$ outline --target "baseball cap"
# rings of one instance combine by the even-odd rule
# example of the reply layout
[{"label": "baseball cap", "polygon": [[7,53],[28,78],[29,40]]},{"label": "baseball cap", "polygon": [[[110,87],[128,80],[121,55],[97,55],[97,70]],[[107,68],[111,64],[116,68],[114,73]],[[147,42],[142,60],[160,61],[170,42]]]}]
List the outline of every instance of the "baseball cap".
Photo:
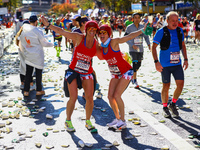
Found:
[{"label": "baseball cap", "polygon": [[92,27],[99,29],[98,24],[94,21],[88,21],[85,25],[85,30],[86,32],[87,28]]},{"label": "baseball cap", "polygon": [[34,22],[38,20],[36,15],[31,15],[33,16],[30,16],[29,20],[30,22]]},{"label": "baseball cap", "polygon": [[108,17],[108,14],[104,14],[103,17]]},{"label": "baseball cap", "polygon": [[139,15],[140,17],[140,14],[138,13],[133,13],[132,16],[133,18],[135,15]]},{"label": "baseball cap", "polygon": [[100,26],[99,31],[103,30],[107,31],[108,35],[111,36],[112,32],[111,27],[110,27],[106,24]]},{"label": "baseball cap", "polygon": [[79,14],[76,14],[72,16],[71,19],[73,19],[73,20],[80,16]]}]

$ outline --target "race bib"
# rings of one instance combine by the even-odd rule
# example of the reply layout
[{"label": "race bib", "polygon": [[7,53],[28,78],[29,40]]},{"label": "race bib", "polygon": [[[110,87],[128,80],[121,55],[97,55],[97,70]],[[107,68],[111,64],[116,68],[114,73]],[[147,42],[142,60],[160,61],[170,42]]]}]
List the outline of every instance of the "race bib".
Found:
[{"label": "race bib", "polygon": [[78,60],[75,67],[75,71],[82,72],[83,73],[87,73],[90,67],[90,62],[85,61],[81,60]]},{"label": "race bib", "polygon": [[57,37],[62,36],[58,33],[55,33],[55,34]]},{"label": "race bib", "polygon": [[143,42],[142,37],[136,37],[134,40],[134,44],[137,45],[142,45]]},{"label": "race bib", "polygon": [[111,74],[116,75],[121,75],[121,73],[117,65],[109,65],[109,69],[111,73]]},{"label": "race bib", "polygon": [[170,63],[176,64],[180,62],[180,52],[171,52],[170,57]]},{"label": "race bib", "polygon": [[198,28],[200,28],[200,25],[198,25]]}]

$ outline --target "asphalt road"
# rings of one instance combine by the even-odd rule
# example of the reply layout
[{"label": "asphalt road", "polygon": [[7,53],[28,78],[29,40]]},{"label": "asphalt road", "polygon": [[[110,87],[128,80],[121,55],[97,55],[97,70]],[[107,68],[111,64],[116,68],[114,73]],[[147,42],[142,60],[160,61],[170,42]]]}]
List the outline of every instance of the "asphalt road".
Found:
[{"label": "asphalt road", "polygon": [[[64,127],[64,123],[66,116],[66,103],[68,99],[64,96],[63,85],[64,71],[67,69],[71,59],[71,51],[65,51],[65,46],[62,46],[61,59],[56,59],[56,53],[54,48],[45,48],[45,66],[43,76],[43,86],[46,93],[45,97],[35,97],[36,91],[32,91],[28,98],[23,97],[22,92],[19,88],[20,82],[18,71],[19,64],[18,51],[17,47],[13,44],[7,49],[0,61],[0,109],[4,111],[0,114],[8,113],[18,109],[16,105],[12,107],[2,107],[2,103],[12,102],[17,99],[19,105],[25,99],[26,106],[30,108],[34,116],[30,117],[25,117],[20,114],[20,119],[12,119],[10,118],[5,120],[1,119],[0,123],[5,123],[10,120],[13,123],[5,126],[12,128],[12,132],[8,133],[4,133],[5,127],[1,127],[0,149],[6,146],[11,146],[18,150],[27,150],[38,149],[35,145],[36,141],[42,144],[41,149],[46,149],[46,146],[53,146],[55,150],[68,149],[72,150],[80,149],[79,140],[81,140],[85,143],[90,143],[94,145],[89,148],[85,146],[83,149],[101,149],[105,148],[106,144],[112,144],[115,140],[120,145],[110,147],[111,150],[130,150],[135,149],[140,150],[168,148],[171,150],[189,150],[196,149],[195,145],[199,144],[199,138],[190,139],[187,135],[200,133],[200,97],[199,93],[200,85],[200,77],[199,73],[200,67],[200,55],[198,51],[198,45],[191,43],[187,44],[188,57],[189,61],[189,67],[185,72],[185,84],[184,89],[177,103],[179,108],[180,118],[165,119],[162,115],[162,108],[160,94],[162,86],[160,73],[155,70],[152,56],[145,43],[144,44],[145,48],[144,57],[141,68],[138,72],[138,82],[141,89],[135,89],[131,83],[122,96],[125,104],[125,116],[127,123],[127,129],[117,132],[109,129],[106,125],[114,119],[114,115],[111,108],[107,97],[108,87],[111,76],[106,62],[98,60],[95,56],[93,63],[93,67],[96,72],[101,91],[103,95],[102,99],[96,98],[97,93],[95,93],[94,100],[94,108],[91,120],[97,129],[98,133],[91,133],[85,127],[85,101],[82,97],[83,90],[79,90],[79,96],[72,117],[72,122],[76,130],[74,133],[68,133]],[[172,77],[172,82],[169,94],[171,99],[175,87],[175,83]],[[25,135],[33,137],[26,137],[25,140],[18,143],[12,143],[12,139],[18,139],[26,136]],[[128,52],[128,45],[125,43],[120,45],[121,51]],[[139,118],[140,125],[136,125],[127,119]],[[45,111],[37,113],[37,108],[46,107]],[[34,99],[37,99],[34,106],[27,103]],[[46,114],[52,115],[54,119],[47,119]],[[19,136],[18,131],[26,134]],[[60,146],[62,145],[68,145],[67,149]],[[118,33],[114,32],[114,37],[118,37]],[[48,131],[48,137],[42,134]],[[134,111],[134,114],[129,114],[130,111]],[[36,130],[33,132],[30,131],[31,128]],[[52,128],[52,130],[47,130],[47,128]],[[52,40],[51,36],[48,40]],[[164,123],[160,123],[164,120]],[[47,101],[40,100],[44,99]],[[62,43],[64,44],[64,39]]]}]

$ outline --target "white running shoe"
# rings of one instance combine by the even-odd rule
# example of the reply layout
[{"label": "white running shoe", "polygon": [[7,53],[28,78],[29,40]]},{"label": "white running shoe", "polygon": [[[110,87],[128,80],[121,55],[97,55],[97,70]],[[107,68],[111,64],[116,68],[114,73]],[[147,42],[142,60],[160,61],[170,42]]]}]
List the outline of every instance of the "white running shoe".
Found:
[{"label": "white running shoe", "polygon": [[117,124],[116,124],[112,127],[117,130],[125,129],[127,126],[126,122],[121,120],[122,119],[118,120]]},{"label": "white running shoe", "polygon": [[36,85],[34,83],[32,87],[30,84],[30,91],[36,90]]},{"label": "white running shoe", "polygon": [[117,124],[118,120],[119,119],[114,119],[112,122],[107,124],[108,127],[111,128],[115,125]]},{"label": "white running shoe", "polygon": [[21,84],[20,87],[21,91],[22,90],[24,89],[24,85]]}]

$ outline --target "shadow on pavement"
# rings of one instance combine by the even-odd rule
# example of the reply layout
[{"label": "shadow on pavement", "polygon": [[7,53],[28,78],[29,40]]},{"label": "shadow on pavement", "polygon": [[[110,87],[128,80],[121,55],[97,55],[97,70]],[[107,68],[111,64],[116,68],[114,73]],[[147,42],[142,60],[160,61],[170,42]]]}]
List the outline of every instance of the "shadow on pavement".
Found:
[{"label": "shadow on pavement", "polygon": [[[161,93],[157,91],[155,91],[149,88],[142,86],[139,87],[141,88],[137,89],[149,96],[153,98],[152,102],[154,102],[160,104],[162,103],[161,98]],[[177,105],[180,107],[181,107],[186,104],[184,100],[180,98],[179,98],[176,104]],[[183,108],[184,109],[180,109],[187,112],[192,112],[192,110],[187,108],[187,109]],[[169,102],[171,101],[170,99]]]},{"label": "shadow on pavement", "polygon": [[158,148],[155,147],[153,147],[151,146],[145,145],[138,143],[138,141],[136,137],[133,138],[129,140],[125,138],[132,135],[132,134],[128,131],[132,129],[130,128],[125,128],[127,129],[123,129],[121,132],[121,137],[123,141],[123,143],[130,147],[132,148],[130,149],[138,149],[136,150],[143,149],[150,149],[154,150]]},{"label": "shadow on pavement", "polygon": [[[190,134],[197,135],[200,131],[200,126],[191,122],[184,120],[180,117],[176,119],[171,118],[171,121],[176,124],[180,127],[184,129],[190,133]],[[198,139],[200,140],[200,136]]]},{"label": "shadow on pavement", "polygon": [[[111,133],[116,131],[115,130],[109,129],[106,126],[107,123],[112,122],[113,119],[115,119],[115,116],[112,109],[107,102],[106,102],[102,99],[97,99],[95,100],[94,101],[94,107],[92,115],[95,119],[95,123],[101,125],[101,126],[105,126],[105,132],[112,132],[109,134],[113,134]],[[133,135],[128,131],[132,129],[131,128],[127,128],[121,131],[121,137],[123,141],[123,143],[130,147],[132,150],[132,148],[137,149],[146,149],[144,148],[156,149],[155,147],[139,144],[137,139],[135,138],[134,138],[130,140],[125,139],[126,136]],[[104,139],[97,133],[92,133],[92,136],[98,141],[98,145],[96,147],[95,143],[92,148],[99,148],[99,146],[101,146],[100,148],[105,146],[105,144],[113,144],[108,141]],[[78,102],[85,107],[85,103],[86,103],[85,99],[80,96],[78,96]],[[114,146],[109,149],[113,150],[117,150],[118,148]],[[105,111],[101,111],[104,110],[105,108]],[[109,130],[111,131],[108,131]]]},{"label": "shadow on pavement", "polygon": [[[35,122],[36,126],[37,125],[44,123],[49,126],[55,125],[56,120],[54,119],[57,118],[58,118],[61,112],[66,110],[66,107],[63,107],[58,109],[54,109],[54,107],[51,102],[62,102],[64,101],[57,100],[45,101],[43,96],[36,96],[36,91],[31,91],[29,96],[28,97],[24,97],[24,99],[27,105],[26,106],[32,111],[30,112],[34,112],[36,110],[34,109],[38,109],[42,107],[46,107],[47,108],[43,111],[45,112],[41,112],[37,114],[30,113],[32,114],[34,119],[36,119]],[[35,102],[35,105],[30,105],[27,103],[33,100],[31,99],[35,99],[39,100]],[[53,119],[48,119],[46,118],[46,114],[49,114],[53,116]],[[35,107],[33,106],[38,106],[38,108],[33,108]]]},{"label": "shadow on pavement", "polygon": [[[107,123],[112,122],[113,119],[115,119],[115,116],[112,110],[112,109],[107,102],[106,102],[102,99],[98,99],[94,100],[94,106],[93,110],[92,115],[95,119],[95,123],[100,125],[102,126],[106,126]],[[78,102],[85,107],[86,102],[84,98],[82,96],[78,96]]]},{"label": "shadow on pavement", "polygon": [[62,65],[63,64],[69,65],[70,63],[70,61],[67,61],[61,58],[59,58],[59,63],[60,61]]}]

